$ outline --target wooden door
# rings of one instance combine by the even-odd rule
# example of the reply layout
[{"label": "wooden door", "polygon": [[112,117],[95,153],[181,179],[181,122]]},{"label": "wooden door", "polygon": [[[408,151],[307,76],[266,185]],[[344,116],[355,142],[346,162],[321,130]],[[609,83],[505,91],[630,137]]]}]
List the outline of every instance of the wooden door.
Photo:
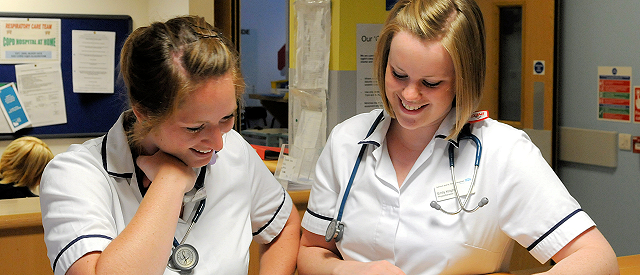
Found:
[{"label": "wooden door", "polygon": [[555,112],[554,102],[555,86],[554,57],[556,4],[554,0],[477,0],[482,10],[485,21],[487,45],[487,75],[484,94],[480,109],[489,111],[491,117],[526,131],[540,149],[550,165],[555,166],[554,140],[555,122],[554,118]]},{"label": "wooden door", "polygon": [[[527,132],[535,144],[540,148],[549,164],[555,166],[554,150],[555,112],[554,102],[555,86],[554,57],[556,4],[554,0],[476,0],[481,8],[485,20],[487,53],[487,75],[484,94],[480,109],[489,111],[489,116]],[[542,266],[523,247],[516,243],[514,247],[510,270],[519,270]]]}]

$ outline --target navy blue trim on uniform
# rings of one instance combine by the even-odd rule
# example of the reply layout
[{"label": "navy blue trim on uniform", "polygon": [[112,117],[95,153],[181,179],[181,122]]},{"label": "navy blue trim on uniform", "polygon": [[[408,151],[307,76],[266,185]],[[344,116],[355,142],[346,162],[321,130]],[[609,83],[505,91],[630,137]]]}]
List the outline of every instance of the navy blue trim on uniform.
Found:
[{"label": "navy blue trim on uniform", "polygon": [[107,134],[105,134],[102,143],[101,151],[103,166],[105,170],[109,175],[117,177],[126,178],[132,178],[133,173],[115,173],[107,170],[107,161],[106,157],[107,149],[106,151],[107,138]]},{"label": "navy blue trim on uniform", "polygon": [[253,236],[255,236],[259,234],[271,224],[276,217],[283,206],[286,200],[286,196],[287,194],[285,190],[283,188],[283,200],[282,202],[270,220],[262,227],[257,231],[252,233]]},{"label": "navy blue trim on uniform", "polygon": [[584,210],[578,209],[573,212],[564,218],[560,221],[554,226],[545,233],[528,247],[527,246],[527,251],[531,251],[535,246],[543,240],[565,222],[576,214]]},{"label": "navy blue trim on uniform", "polygon": [[378,142],[374,141],[367,140],[363,140],[363,141],[358,142],[358,144],[369,144],[374,145],[378,147],[380,147],[380,144]]},{"label": "navy blue trim on uniform", "polygon": [[59,252],[55,259],[53,263],[52,269],[55,273],[55,269],[58,261],[62,254],[75,243],[83,239],[90,238],[102,238],[110,240],[114,239],[113,238],[103,235],[84,235],[78,237],[72,241]]},{"label": "navy blue trim on uniform", "polygon": [[305,211],[307,212],[313,216],[320,219],[330,221],[332,220],[332,218],[323,216],[308,209]]}]

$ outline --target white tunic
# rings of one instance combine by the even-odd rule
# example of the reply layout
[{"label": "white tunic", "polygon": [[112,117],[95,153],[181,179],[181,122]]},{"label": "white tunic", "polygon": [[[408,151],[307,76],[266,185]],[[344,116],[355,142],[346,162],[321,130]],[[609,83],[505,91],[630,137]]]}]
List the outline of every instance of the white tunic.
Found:
[{"label": "white tunic", "polygon": [[[578,235],[595,224],[571,196],[535,146],[524,132],[490,119],[473,123],[471,129],[482,143],[482,155],[473,195],[470,196],[469,209],[473,208],[485,196],[490,202],[476,212],[447,215],[429,206],[436,198],[436,192],[447,192],[446,187],[435,188],[452,182],[447,150],[448,142],[441,138],[432,139],[417,160],[400,188],[386,147],[385,136],[392,119],[387,114],[369,138],[363,140],[381,109],[369,113],[357,115],[334,128],[320,157],[316,169],[316,182],[312,188],[307,211],[301,225],[314,234],[324,235],[330,220],[336,217],[352,170],[362,143],[368,143],[344,209],[342,220],[345,224],[344,237],[337,245],[343,259],[362,261],[386,260],[401,268],[406,274],[477,274],[507,271],[513,239],[526,248],[541,262],[545,262]],[[476,147],[470,140],[461,140],[459,149],[455,149],[455,170],[456,182],[470,182],[472,178]],[[455,110],[452,110],[435,134],[445,136],[449,134],[455,120]],[[457,210],[455,198],[438,202],[446,211]],[[464,195],[468,189],[462,189],[459,194]]]},{"label": "white tunic", "polygon": [[[133,160],[123,128],[121,117],[106,136],[90,140],[81,145],[72,145],[67,152],[57,155],[46,168],[42,178],[40,195],[43,223],[48,254],[55,274],[64,274],[73,263],[88,252],[104,250],[132,219],[142,199],[136,178]],[[250,145],[236,132],[232,130],[223,136],[225,142],[215,164],[207,166],[205,181],[206,201],[204,211],[185,241],[197,249],[200,259],[192,274],[246,274],[249,260],[249,247],[252,240],[262,243],[270,243],[284,227],[292,208],[291,198],[273,176]],[[179,222],[175,236],[177,240],[181,241],[192,219],[195,201],[184,205],[185,214]],[[176,274],[167,268],[164,274]]]}]

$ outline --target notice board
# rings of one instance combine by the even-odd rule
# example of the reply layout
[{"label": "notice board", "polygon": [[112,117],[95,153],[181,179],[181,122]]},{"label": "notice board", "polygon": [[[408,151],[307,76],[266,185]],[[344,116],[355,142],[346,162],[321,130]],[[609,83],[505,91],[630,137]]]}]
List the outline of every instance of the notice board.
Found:
[{"label": "notice board", "polygon": [[[61,46],[60,61],[66,109],[67,123],[37,127],[30,127],[22,129],[14,133],[0,133],[0,139],[12,139],[19,136],[30,135],[45,138],[52,138],[96,136],[106,133],[115,122],[122,111],[126,109],[127,100],[124,85],[119,76],[119,60],[121,48],[132,29],[132,18],[126,15],[43,14],[37,13],[0,13],[0,17],[9,18],[52,18],[61,20]],[[114,79],[114,94],[74,93],[73,89],[72,68],[72,30],[106,31],[115,32],[116,36],[115,43],[115,50],[114,67],[116,71]],[[0,82],[16,82],[15,64],[0,64]]]}]

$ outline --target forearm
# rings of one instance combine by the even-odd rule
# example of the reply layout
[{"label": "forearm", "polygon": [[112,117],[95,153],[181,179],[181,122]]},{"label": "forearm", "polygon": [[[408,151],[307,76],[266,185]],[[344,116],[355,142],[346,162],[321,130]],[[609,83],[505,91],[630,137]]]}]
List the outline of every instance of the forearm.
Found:
[{"label": "forearm", "polygon": [[301,246],[298,255],[298,272],[300,275],[309,274],[333,274],[333,272],[343,261],[334,253],[324,248],[318,247],[311,247]]},{"label": "forearm", "polygon": [[591,274],[619,274],[619,270],[616,257],[612,250],[611,253],[603,253],[599,250],[591,249],[585,249],[582,251],[577,251],[561,261],[554,265],[552,269],[544,274],[582,274],[586,275]]},{"label": "forearm", "polygon": [[270,243],[266,245],[261,245],[260,264],[260,274],[293,274],[295,271],[300,238],[300,217],[294,204],[285,226],[279,235]]},{"label": "forearm", "polygon": [[97,257],[93,256],[83,260],[87,262],[77,261],[69,271],[74,271],[79,267],[84,272],[76,273],[72,272],[68,274],[161,274],[165,270],[179,216],[182,203],[183,187],[167,182],[163,185],[161,179],[151,185],[130,223],[124,229]]},{"label": "forearm", "polygon": [[619,274],[619,269],[615,253],[608,242],[597,228],[593,227],[583,233],[571,242],[552,258],[558,263],[546,274]]}]

